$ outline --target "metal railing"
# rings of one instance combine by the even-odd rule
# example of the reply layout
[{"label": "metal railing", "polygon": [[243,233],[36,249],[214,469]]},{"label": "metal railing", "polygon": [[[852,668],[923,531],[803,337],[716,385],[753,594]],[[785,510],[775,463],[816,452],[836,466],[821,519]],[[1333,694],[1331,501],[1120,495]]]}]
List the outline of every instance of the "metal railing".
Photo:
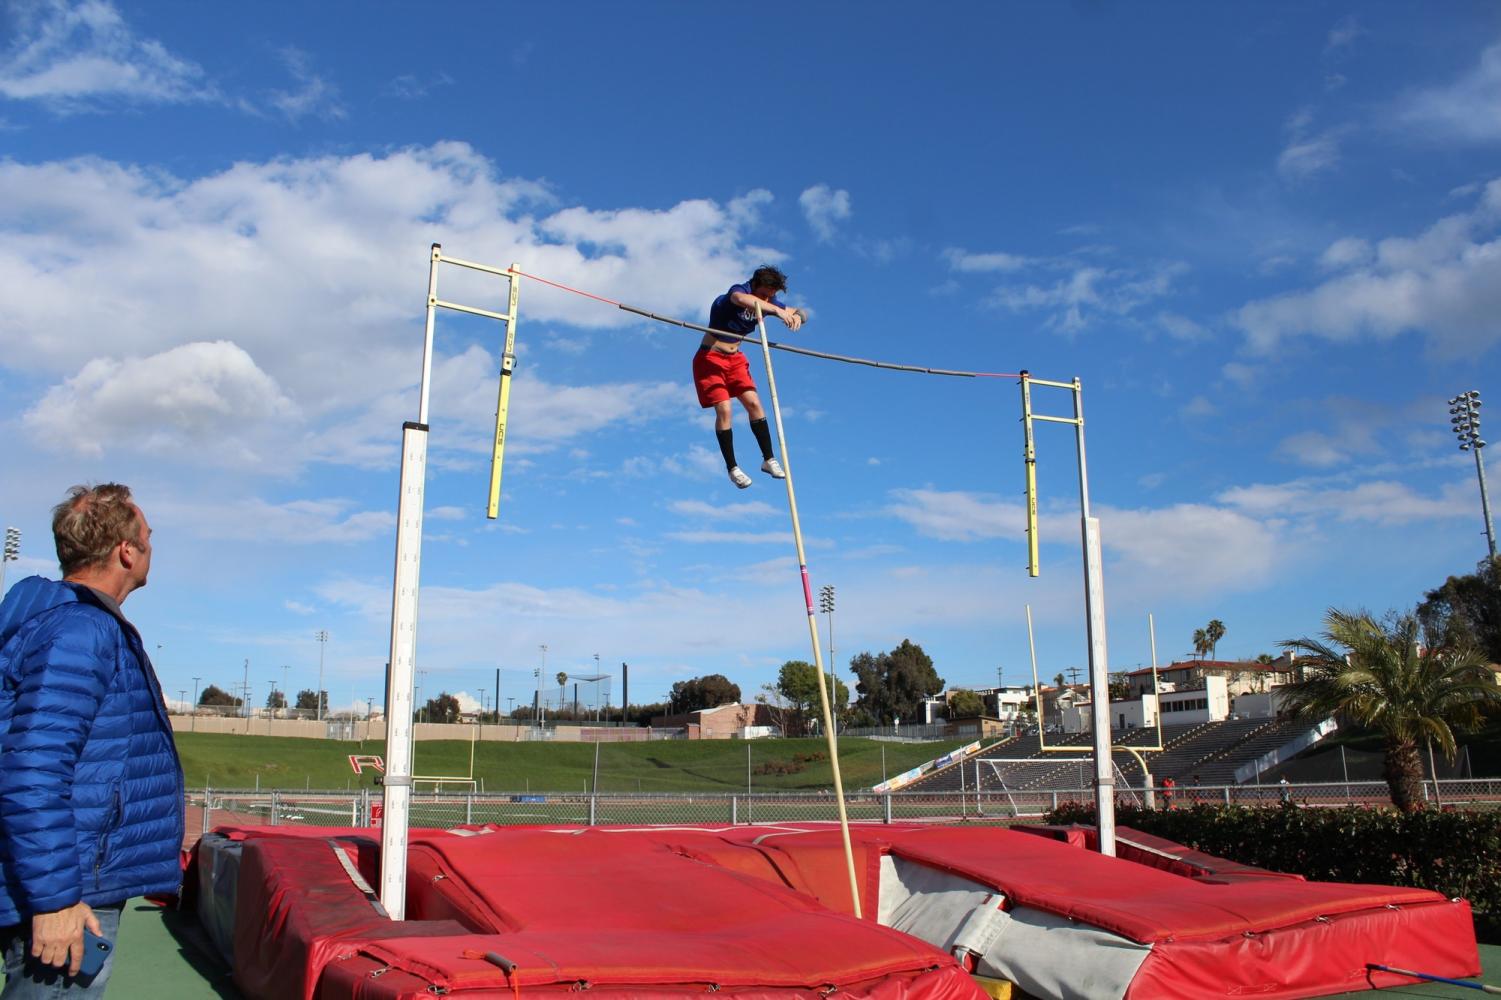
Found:
[{"label": "metal railing", "polygon": [[[572,825],[773,824],[838,820],[837,803],[827,792],[690,793],[570,792],[440,792],[414,793],[411,798],[411,825],[444,828],[467,824],[522,825]],[[379,788],[348,791],[263,791],[195,789],[186,794],[188,844],[219,825],[372,826],[380,820],[382,798]],[[1008,791],[994,789],[936,792],[852,793],[846,800],[851,822],[1038,822],[1043,815],[1067,802],[1094,803],[1090,788]],[[1391,804],[1386,783],[1354,781],[1298,784],[1191,786],[1122,789],[1122,796],[1164,808],[1216,805],[1331,807],[1352,805],[1379,807]],[[1424,781],[1424,793],[1432,804],[1464,808],[1501,808],[1501,779],[1443,779],[1436,783]]]}]

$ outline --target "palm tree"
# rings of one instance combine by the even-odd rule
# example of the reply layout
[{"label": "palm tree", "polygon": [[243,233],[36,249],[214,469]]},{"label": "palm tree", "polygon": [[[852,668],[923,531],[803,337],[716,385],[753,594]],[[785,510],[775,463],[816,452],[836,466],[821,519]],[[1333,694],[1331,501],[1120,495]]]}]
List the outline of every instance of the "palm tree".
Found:
[{"label": "palm tree", "polygon": [[1216,619],[1210,621],[1204,630],[1204,634],[1210,646],[1210,659],[1216,659],[1217,643],[1226,635],[1226,629],[1222,621]]},{"label": "palm tree", "polygon": [[1337,713],[1382,734],[1384,746],[1384,772],[1393,804],[1403,811],[1414,811],[1423,805],[1420,747],[1435,745],[1451,761],[1456,753],[1455,729],[1471,729],[1480,723],[1482,706],[1501,701],[1501,692],[1490,679],[1483,655],[1472,644],[1450,645],[1423,650],[1416,616],[1405,614],[1378,623],[1367,612],[1352,613],[1331,609],[1326,613],[1323,641],[1306,638],[1284,641],[1278,645],[1298,654],[1303,680],[1279,688],[1286,706],[1297,716],[1321,719]]},{"label": "palm tree", "polygon": [[1211,647],[1211,644],[1209,640],[1205,629],[1196,629],[1193,634],[1193,644],[1196,655],[1201,660]]}]

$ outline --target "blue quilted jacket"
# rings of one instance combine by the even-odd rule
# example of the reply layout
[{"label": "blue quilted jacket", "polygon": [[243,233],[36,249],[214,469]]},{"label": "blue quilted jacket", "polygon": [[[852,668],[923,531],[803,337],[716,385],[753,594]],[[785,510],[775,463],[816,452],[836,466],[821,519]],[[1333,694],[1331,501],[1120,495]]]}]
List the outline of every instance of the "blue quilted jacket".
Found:
[{"label": "blue quilted jacket", "polygon": [[149,893],[177,891],[180,883],[179,853],[184,831],[182,773],[159,683],[135,628],[106,607],[89,588],[34,576],[15,583],[0,605],[0,926],[16,924],[33,913],[53,911],[77,903],[106,904]]}]

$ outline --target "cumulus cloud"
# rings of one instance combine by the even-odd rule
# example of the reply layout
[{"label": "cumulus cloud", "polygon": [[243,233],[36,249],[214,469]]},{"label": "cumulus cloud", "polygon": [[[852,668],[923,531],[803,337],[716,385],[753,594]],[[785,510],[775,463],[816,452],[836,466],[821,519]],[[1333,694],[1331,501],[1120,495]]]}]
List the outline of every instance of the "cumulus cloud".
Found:
[{"label": "cumulus cloud", "polygon": [[[26,408],[49,445],[77,450],[127,438],[108,428],[87,431],[83,442],[69,440],[61,421],[68,410],[111,415],[130,406],[112,383],[126,366],[162,389],[159,400],[138,401],[138,414],[122,413],[128,426],[159,424],[174,441],[189,443],[248,416],[261,427],[277,421],[282,464],[321,459],[368,466],[390,463],[395,455],[388,429],[414,414],[428,245],[440,236],[448,251],[468,259],[509,264],[611,297],[631,300],[650,288],[649,307],[664,313],[698,314],[705,287],[726,286],[758,262],[781,256],[745,239],[770,195],[757,191],[727,203],[696,199],[659,209],[557,208],[544,185],[499,175],[490,161],[460,142],[390,152],[241,163],[189,182],[156,170],[90,158],[35,164],[0,160],[0,294],[10,304],[0,317],[0,351],[6,367],[47,385]],[[518,449],[547,448],[615,422],[660,414],[682,387],[632,382],[568,387],[523,364],[514,382],[512,415]],[[497,361],[493,351],[468,342],[475,335],[493,349],[494,333],[442,314],[433,406],[459,418],[472,443],[492,430]],[[629,314],[531,283],[522,290],[529,330],[547,323],[607,329],[636,322]],[[471,290],[457,268],[446,268],[439,288],[462,302]],[[245,456],[264,453],[259,433],[243,429]],[[198,447],[179,457],[213,463],[221,460]],[[495,300],[504,293],[493,278],[481,290]]]},{"label": "cumulus cloud", "polygon": [[1423,333],[1437,354],[1448,356],[1485,350],[1501,336],[1493,320],[1501,304],[1501,241],[1496,234],[1501,218],[1501,181],[1490,182],[1472,211],[1443,218],[1416,236],[1383,238],[1367,250],[1355,239],[1337,241],[1325,254],[1325,264],[1343,269],[1316,287],[1246,303],[1233,317],[1255,351],[1268,352],[1285,337],[1305,335],[1343,343],[1367,337],[1384,340],[1409,332]]},{"label": "cumulus cloud", "polygon": [[243,349],[231,342],[191,343],[144,358],[91,360],[75,375],[49,390],[23,417],[24,424],[51,447],[96,458],[110,449],[127,448],[169,457],[187,451],[200,453],[208,464],[258,465],[276,454],[263,446],[271,442],[260,430],[297,415],[297,407]]},{"label": "cumulus cloud", "polygon": [[[1271,520],[1225,506],[1185,503],[1154,509],[1095,508],[1102,524],[1102,543],[1130,588],[1177,594],[1244,589],[1264,584],[1285,552]],[[1025,512],[1023,506],[981,494],[924,489],[892,491],[893,502],[885,511],[912,525],[922,535],[946,541],[969,542],[990,539],[1025,541]],[[1078,516],[1044,515],[1040,527],[1042,538],[1077,544]]]},{"label": "cumulus cloud", "polygon": [[820,184],[803,191],[799,197],[799,204],[810,227],[821,242],[831,242],[835,236],[838,223],[848,219],[851,213],[849,192],[842,189],[831,189],[828,185]]},{"label": "cumulus cloud", "polygon": [[212,87],[206,84],[201,67],[168,51],[159,41],[138,36],[109,0],[23,0],[9,7],[14,24],[13,41],[0,58],[0,94],[13,100],[38,100],[61,112],[100,110],[107,102],[176,103],[218,99]]}]

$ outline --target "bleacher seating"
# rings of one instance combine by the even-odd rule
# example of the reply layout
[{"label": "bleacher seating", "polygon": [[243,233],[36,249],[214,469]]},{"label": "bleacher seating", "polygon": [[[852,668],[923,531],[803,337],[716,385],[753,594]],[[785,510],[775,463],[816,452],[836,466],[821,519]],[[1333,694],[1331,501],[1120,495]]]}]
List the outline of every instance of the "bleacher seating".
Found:
[{"label": "bleacher seating", "polygon": [[[1163,750],[1143,750],[1155,785],[1170,777],[1180,786],[1234,784],[1236,769],[1286,743],[1311,726],[1305,721],[1260,718],[1168,725],[1162,727]],[[908,787],[909,791],[932,792],[975,790],[977,780],[982,791],[1055,789],[1089,787],[1092,776],[1088,769],[1089,752],[1044,751],[1040,735],[1035,730],[996,742],[968,759],[928,776]],[[1156,728],[1119,731],[1112,734],[1117,748],[1111,755],[1121,777],[1131,786],[1139,786],[1144,776],[1137,756],[1119,747],[1153,747],[1157,739]],[[1048,746],[1087,744],[1091,736],[1087,733],[1046,735]],[[1020,760],[1038,762],[1011,766],[992,762]]]}]

